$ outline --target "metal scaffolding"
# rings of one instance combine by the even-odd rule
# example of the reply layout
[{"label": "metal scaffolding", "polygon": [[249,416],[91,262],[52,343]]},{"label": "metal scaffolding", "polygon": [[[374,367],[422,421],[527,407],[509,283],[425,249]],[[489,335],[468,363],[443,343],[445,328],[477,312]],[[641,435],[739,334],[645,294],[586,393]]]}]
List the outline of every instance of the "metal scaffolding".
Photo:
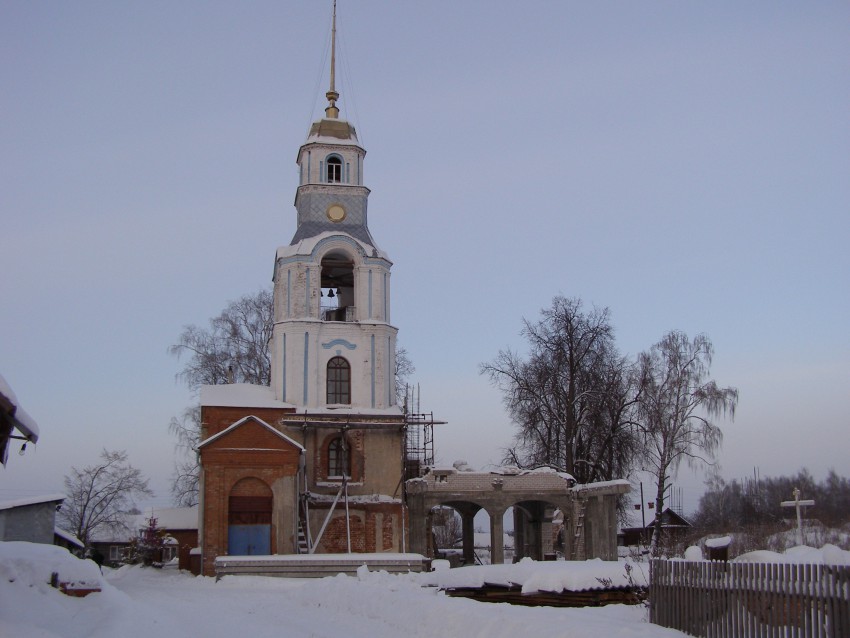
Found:
[{"label": "metal scaffolding", "polygon": [[433,425],[438,424],[445,424],[445,421],[436,421],[432,412],[424,413],[420,411],[420,395],[419,386],[407,386],[404,406],[405,426],[406,431],[405,444],[405,471],[404,480],[421,477],[427,472],[428,468],[434,465],[434,442]]}]

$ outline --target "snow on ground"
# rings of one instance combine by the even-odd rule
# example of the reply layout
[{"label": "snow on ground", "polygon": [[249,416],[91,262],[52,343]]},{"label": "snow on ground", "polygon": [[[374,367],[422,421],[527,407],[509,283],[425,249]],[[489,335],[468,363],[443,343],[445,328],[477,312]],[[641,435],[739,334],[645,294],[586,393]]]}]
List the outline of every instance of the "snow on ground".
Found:
[{"label": "snow on ground", "polygon": [[[103,592],[80,598],[70,598],[45,585],[51,570],[92,579],[91,561],[79,561],[67,553],[45,559],[42,548],[59,549],[25,543],[0,543],[0,635],[21,638],[188,638],[200,635],[211,638],[249,635],[253,638],[290,637],[335,638],[341,635],[356,638],[459,636],[467,637],[510,638],[525,635],[580,637],[596,635],[629,638],[682,637],[682,633],[648,624],[644,607],[615,605],[599,608],[574,609],[512,606],[447,597],[434,586],[426,586],[434,574],[398,576],[360,571],[358,577],[339,576],[321,579],[287,579],[230,575],[217,582],[211,577],[194,577],[186,573],[129,566],[107,571],[102,581]],[[521,568],[531,575],[535,564],[551,577],[552,563],[530,563]],[[590,578],[591,569],[582,566],[576,573],[586,572],[581,578]],[[451,572],[472,572],[480,568],[460,568]]]}]

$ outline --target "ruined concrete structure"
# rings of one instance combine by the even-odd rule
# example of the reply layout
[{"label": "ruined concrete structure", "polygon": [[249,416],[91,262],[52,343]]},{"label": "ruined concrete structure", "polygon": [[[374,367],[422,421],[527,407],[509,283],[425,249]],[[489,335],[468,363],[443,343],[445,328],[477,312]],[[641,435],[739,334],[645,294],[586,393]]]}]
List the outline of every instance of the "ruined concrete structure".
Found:
[{"label": "ruined concrete structure", "polygon": [[408,480],[407,485],[407,501],[410,513],[410,549],[434,557],[432,526],[434,508],[448,506],[460,513],[462,524],[462,547],[464,562],[472,565],[475,561],[473,539],[475,514],[484,509],[490,518],[491,563],[504,563],[504,515],[509,508],[513,508],[513,523],[516,561],[526,556],[539,561],[556,555],[551,523],[557,509],[563,516],[563,554],[567,559],[582,560],[589,558],[617,560],[617,525],[616,504],[618,496],[630,490],[628,481],[611,481],[578,486],[570,475],[557,472],[549,468],[526,471],[508,467],[494,472],[467,472],[453,469],[432,469],[423,478]]}]

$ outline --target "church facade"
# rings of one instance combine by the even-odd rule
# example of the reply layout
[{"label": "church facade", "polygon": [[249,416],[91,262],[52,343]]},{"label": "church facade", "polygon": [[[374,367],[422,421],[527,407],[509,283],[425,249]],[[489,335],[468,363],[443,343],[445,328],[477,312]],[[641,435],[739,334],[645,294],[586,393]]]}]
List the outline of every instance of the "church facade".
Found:
[{"label": "church facade", "polygon": [[274,328],[271,344],[271,387],[236,384],[201,387],[200,489],[202,573],[213,574],[215,556],[311,553],[404,551],[403,489],[406,432],[405,415],[398,404],[395,380],[395,352],[397,329],[391,324],[391,261],[372,238],[367,223],[368,190],[363,178],[365,152],[352,125],[339,117],[332,55],[331,82],[325,116],[313,124],[297,156],[300,177],[295,199],[297,226],[291,242],[277,249],[274,266]]}]

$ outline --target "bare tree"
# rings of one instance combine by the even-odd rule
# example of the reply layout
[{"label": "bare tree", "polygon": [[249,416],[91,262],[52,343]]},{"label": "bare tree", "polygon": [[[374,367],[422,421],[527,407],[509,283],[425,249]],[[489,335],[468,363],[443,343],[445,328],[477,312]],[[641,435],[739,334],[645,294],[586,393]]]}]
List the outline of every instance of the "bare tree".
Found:
[{"label": "bare tree", "polygon": [[133,498],[154,495],[141,471],[128,463],[126,451],[108,451],[104,449],[101,454],[101,463],[81,469],[71,468],[71,474],[65,476],[66,499],[59,512],[60,523],[88,547],[93,534],[101,530],[119,530],[125,528],[125,518],[134,505]]},{"label": "bare tree", "polygon": [[450,507],[440,507],[432,510],[434,521],[432,528],[434,546],[438,549],[452,549],[462,541],[463,526],[461,516],[457,511]]},{"label": "bare tree", "polygon": [[206,329],[191,325],[185,327],[177,344],[170,346],[169,352],[178,357],[188,353],[190,357],[179,376],[193,389],[203,385],[213,385],[231,382],[241,382],[268,386],[270,382],[270,360],[269,344],[273,329],[273,296],[271,290],[263,289],[252,295],[246,295],[231,303],[216,317],[210,320],[210,327]]},{"label": "bare tree", "polygon": [[555,296],[550,308],[542,310],[540,321],[534,322],[525,319],[522,334],[529,343],[529,355],[524,358],[510,350],[500,351],[494,362],[483,364],[480,368],[503,393],[506,407],[518,429],[514,446],[506,451],[506,461],[522,467],[548,465],[573,474],[579,482],[617,478],[628,474],[635,447],[630,418],[634,403],[634,385],[630,364],[616,352],[608,309],[595,308],[585,312],[581,300]]},{"label": "bare tree", "polygon": [[173,417],[169,426],[169,431],[177,438],[177,448],[183,458],[176,461],[174,473],[172,477],[171,491],[174,501],[178,506],[189,507],[198,504],[199,482],[200,471],[198,458],[195,448],[200,440],[201,425],[200,418],[200,405],[195,405],[186,409],[180,418]]},{"label": "bare tree", "polygon": [[401,347],[396,344],[395,361],[395,378],[396,400],[398,405],[403,404],[407,390],[407,383],[410,376],[415,372],[415,368],[405,348]]},{"label": "bare tree", "polygon": [[739,392],[733,387],[721,388],[708,376],[713,355],[712,343],[706,335],[697,335],[692,341],[681,331],[671,331],[649,350],[639,356],[642,392],[640,400],[640,429],[644,438],[646,463],[657,479],[655,524],[651,545],[652,555],[659,555],[664,501],[671,474],[676,472],[682,459],[690,463],[711,463],[722,442],[722,432],[712,419],[728,414],[733,420]]}]

